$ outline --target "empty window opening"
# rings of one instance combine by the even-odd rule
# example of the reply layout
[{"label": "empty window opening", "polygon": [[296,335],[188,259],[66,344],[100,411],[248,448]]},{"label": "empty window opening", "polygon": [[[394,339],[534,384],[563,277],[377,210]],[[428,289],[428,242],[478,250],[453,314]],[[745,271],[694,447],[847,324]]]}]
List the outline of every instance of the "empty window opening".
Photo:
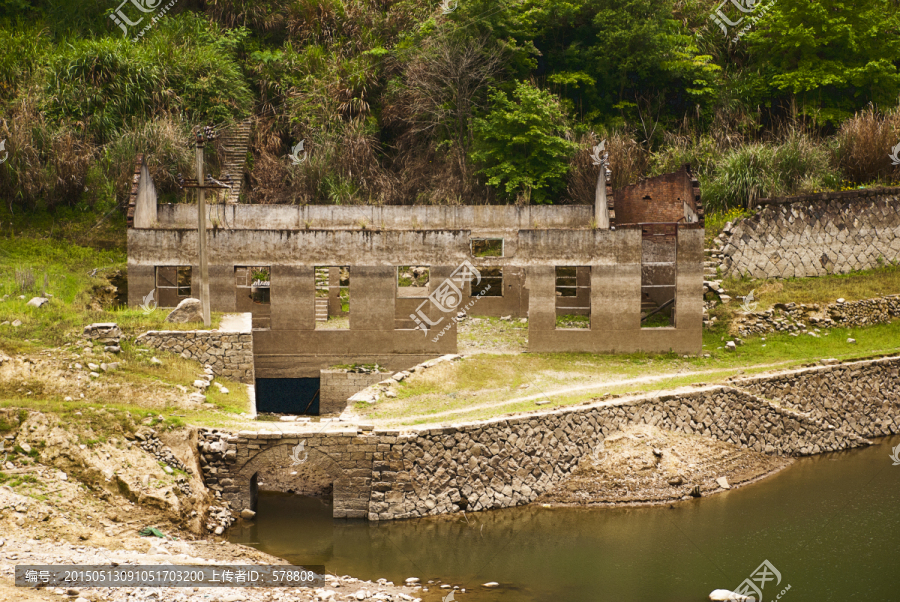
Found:
[{"label": "empty window opening", "polygon": [[252,302],[258,304],[270,304],[271,272],[269,267],[256,266],[258,267],[248,267],[245,271],[245,276],[247,281],[246,285],[249,289],[249,295]]},{"label": "empty window opening", "polygon": [[556,329],[590,329],[591,297],[590,266],[558,266],[555,268],[556,274],[555,290],[556,300]]},{"label": "empty window opening", "polygon": [[503,297],[503,285],[502,268],[498,267],[480,267],[478,270],[481,276],[481,280],[477,284],[474,279],[471,284],[471,297]]},{"label": "empty window opening", "polygon": [[235,266],[236,311],[252,314],[252,327],[258,329],[266,329],[270,327],[270,314],[271,268],[267,266]]},{"label": "empty window opening", "polygon": [[496,239],[471,239],[471,254],[475,257],[504,257],[504,239],[498,238]]},{"label": "empty window opening", "polygon": [[315,267],[315,329],[350,329],[350,266]]},{"label": "empty window opening", "polygon": [[184,298],[191,297],[192,270],[191,266],[160,266],[156,268],[155,286],[158,305],[164,307],[174,307]]},{"label": "empty window opening", "polygon": [[422,297],[427,297],[429,293],[429,286],[430,270],[428,266],[399,266],[397,269],[397,296],[402,298],[409,297],[417,298]]},{"label": "empty window opening", "polygon": [[676,293],[676,271],[677,225],[671,224],[644,225],[642,245],[641,282],[641,328],[675,327]]}]

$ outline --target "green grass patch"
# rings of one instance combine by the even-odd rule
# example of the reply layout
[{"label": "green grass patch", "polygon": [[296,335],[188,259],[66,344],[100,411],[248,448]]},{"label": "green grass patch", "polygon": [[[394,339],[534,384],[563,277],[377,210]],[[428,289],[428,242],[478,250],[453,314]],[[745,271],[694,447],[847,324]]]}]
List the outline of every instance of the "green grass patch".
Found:
[{"label": "green grass patch", "polygon": [[[48,347],[58,346],[81,335],[85,325],[96,322],[116,322],[125,334],[136,334],[148,330],[176,330],[203,329],[202,324],[171,324],[164,321],[169,311],[161,308],[147,315],[140,308],[112,307],[99,310],[95,297],[109,286],[109,281],[102,275],[127,269],[127,258],[123,250],[100,250],[52,238],[35,239],[17,235],[0,238],[0,322],[11,322],[0,326],[0,348],[9,353],[25,353]],[[34,296],[50,297],[50,303],[42,308],[27,307],[27,302]],[[212,329],[220,325],[222,313],[212,315]],[[16,319],[22,323],[18,326],[11,326]]]},{"label": "green grass patch", "polygon": [[504,320],[494,317],[473,316],[459,323],[457,337],[459,350],[483,348],[503,348],[513,350],[527,350],[527,340],[528,326],[527,322],[523,323],[518,319]]},{"label": "green grass patch", "polygon": [[720,234],[727,223],[731,222],[735,222],[740,219],[752,216],[755,212],[740,207],[736,207],[725,211],[720,210],[707,212],[704,216],[705,238],[706,248],[710,248],[714,239]]},{"label": "green grass patch", "polygon": [[650,328],[673,327],[674,325],[670,316],[664,311],[652,315],[642,322],[641,323],[641,328]]},{"label": "green grass patch", "polygon": [[590,316],[574,315],[556,315],[556,329],[571,329],[575,328],[582,329],[590,329]]},{"label": "green grass patch", "polygon": [[885,265],[876,269],[812,278],[795,278],[779,280],[732,279],[723,282],[723,286],[733,296],[744,296],[753,291],[755,299],[759,302],[758,311],[767,309],[778,303],[829,304],[841,297],[848,301],[867,299],[900,293],[900,265]]},{"label": "green grass patch", "polygon": [[8,475],[0,471],[0,485],[5,485],[11,487],[16,487],[20,485],[28,483],[31,484],[35,484],[39,482],[33,475]]},{"label": "green grass patch", "polygon": [[[358,406],[357,411],[367,419],[385,420],[392,424],[410,424],[490,418],[514,411],[525,411],[579,403],[608,394],[622,394],[665,389],[691,384],[720,382],[733,376],[773,369],[784,369],[828,358],[851,360],[882,354],[900,353],[900,320],[870,327],[823,331],[818,338],[806,334],[795,337],[783,332],[750,338],[734,352],[725,352],[725,342],[732,339],[721,334],[708,332],[704,334],[704,353],[711,357],[684,357],[673,353],[606,355],[578,353],[541,354],[484,354],[467,357],[462,361],[442,364],[397,385],[398,398]],[[504,403],[521,397],[550,398],[552,404],[537,407],[534,399],[512,403]],[[579,386],[590,386],[585,390],[556,395],[555,390]],[[412,417],[453,411],[433,419]],[[490,408],[468,410],[474,406],[501,404]],[[624,383],[618,381],[645,378],[655,379]],[[856,343],[847,343],[848,338],[856,339]]]}]

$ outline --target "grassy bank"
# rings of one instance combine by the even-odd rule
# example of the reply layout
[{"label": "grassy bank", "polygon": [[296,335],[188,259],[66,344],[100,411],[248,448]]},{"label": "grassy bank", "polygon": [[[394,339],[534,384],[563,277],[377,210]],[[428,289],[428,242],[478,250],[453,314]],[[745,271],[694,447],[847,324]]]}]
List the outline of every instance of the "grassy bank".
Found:
[{"label": "grassy bank", "polygon": [[[144,349],[133,344],[134,337],[148,330],[181,330],[202,328],[202,324],[174,324],[163,321],[169,312],[161,307],[148,313],[139,308],[128,308],[117,304],[121,299],[111,281],[123,286],[127,260],[124,250],[124,223],[106,223],[101,215],[86,213],[70,221],[63,228],[42,230],[61,217],[44,212],[35,214],[33,221],[20,217],[15,223],[4,222],[0,239],[0,353],[14,358],[0,364],[0,407],[26,408],[47,411],[74,419],[88,411],[127,412],[142,418],[162,415],[167,423],[223,425],[250,411],[245,385],[217,378],[230,391],[226,396],[213,387],[207,391],[207,405],[200,406],[184,403],[202,367],[196,362],[166,352]],[[116,322],[124,334],[119,354],[106,352],[103,345],[80,346],[84,326],[97,322]],[[105,235],[93,241],[103,243],[100,248],[82,245],[76,242],[105,227]],[[90,377],[87,365],[116,362],[121,366],[114,371],[95,370],[97,377]],[[48,297],[50,302],[39,309],[26,304],[35,296]],[[213,314],[213,329],[220,324],[222,313]]]},{"label": "grassy bank", "polygon": [[865,299],[900,293],[900,265],[886,265],[877,269],[811,278],[793,278],[781,280],[733,279],[723,282],[723,286],[733,295],[746,295],[752,291],[761,311],[769,308],[778,303],[829,304],[840,298],[850,301]]},{"label": "grassy bank", "polygon": [[[602,355],[572,353],[507,355],[485,354],[467,357],[459,362],[443,364],[399,384],[397,398],[381,401],[374,405],[358,404],[355,410],[366,418],[396,424],[416,424],[489,418],[509,413],[576,404],[605,395],[661,390],[692,384],[721,382],[732,376],[793,367],[827,358],[847,360],[881,354],[900,353],[900,320],[867,328],[839,329],[821,333],[819,338],[803,335],[796,337],[781,333],[750,339],[732,353],[724,350],[724,342],[731,339],[719,333],[704,333],[704,351],[709,357],[683,357],[675,354],[653,355],[648,354]],[[537,401],[551,401],[538,407]]]}]

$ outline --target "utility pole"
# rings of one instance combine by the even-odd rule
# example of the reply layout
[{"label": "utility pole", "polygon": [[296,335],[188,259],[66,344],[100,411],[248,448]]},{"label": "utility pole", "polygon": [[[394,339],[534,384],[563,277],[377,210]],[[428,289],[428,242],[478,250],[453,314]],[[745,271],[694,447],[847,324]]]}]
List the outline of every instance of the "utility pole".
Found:
[{"label": "utility pole", "polygon": [[[207,241],[205,192],[206,188],[213,189],[232,188],[230,184],[220,182],[205,174],[204,165],[204,149],[206,141],[215,140],[217,136],[211,127],[207,126],[197,130],[196,141],[196,168],[197,176],[196,180],[185,179],[178,173],[179,188],[198,188],[198,241],[200,269],[200,297],[203,321],[206,327],[211,326]],[[231,180],[226,177],[227,182]]]},{"label": "utility pole", "polygon": [[[211,324],[209,290],[207,251],[206,211],[205,202],[205,189],[202,185],[198,187],[198,239],[200,267],[200,297],[204,326],[208,328]],[[197,181],[201,183],[205,182],[204,165],[204,154],[205,138],[203,130],[198,129],[196,147],[196,161]]]}]

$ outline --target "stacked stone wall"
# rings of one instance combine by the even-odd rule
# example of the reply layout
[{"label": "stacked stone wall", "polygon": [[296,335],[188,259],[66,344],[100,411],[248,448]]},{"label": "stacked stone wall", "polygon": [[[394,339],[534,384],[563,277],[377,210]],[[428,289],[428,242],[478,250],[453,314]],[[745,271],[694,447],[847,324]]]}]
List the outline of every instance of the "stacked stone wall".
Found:
[{"label": "stacked stone wall", "polygon": [[900,433],[900,357],[797,370],[770,377],[756,377],[737,380],[733,383],[736,387],[766,398],[778,401],[783,407],[802,412],[815,420],[823,420],[835,427],[865,437],[885,436]]},{"label": "stacked stone wall", "polygon": [[900,260],[900,189],[856,191],[791,199],[786,202],[772,202],[763,206],[755,215],[726,228],[720,236],[717,245],[722,253],[720,271],[723,276],[765,278],[811,277],[874,268],[885,263]]},{"label": "stacked stone wall", "polygon": [[740,336],[746,336],[778,331],[809,332],[808,328],[840,328],[869,326],[887,323],[900,316],[900,295],[892,295],[879,298],[850,301],[841,301],[829,304],[823,308],[818,304],[777,304],[771,309],[760,312],[741,313],[734,321],[734,325]]},{"label": "stacked stone wall", "polygon": [[320,375],[320,414],[339,414],[347,408],[348,398],[368,387],[391,377],[391,373],[373,373],[351,372],[344,370],[321,370]]},{"label": "stacked stone wall", "polygon": [[252,333],[223,332],[199,330],[197,331],[149,331],[140,335],[135,342],[142,345],[178,354],[185,358],[197,361],[203,365],[210,365],[216,376],[250,384],[254,383],[254,366]]},{"label": "stacked stone wall", "polygon": [[318,482],[329,481],[333,484],[334,518],[364,518],[368,517],[373,465],[384,461],[386,446],[390,445],[391,437],[366,435],[360,437],[356,431],[304,433],[281,433],[244,431],[233,433],[216,429],[202,429],[199,434],[200,463],[204,481],[213,494],[236,512],[253,506],[250,482],[256,474],[270,482],[279,484],[274,490],[289,490],[284,485],[292,479],[299,483],[312,479]]},{"label": "stacked stone wall", "polygon": [[236,512],[251,505],[250,482],[256,474],[286,490],[295,481],[319,480],[334,483],[335,517],[366,517],[374,521],[515,506],[531,502],[569,474],[607,435],[631,425],[648,424],[676,432],[704,436],[769,454],[804,455],[841,450],[869,444],[865,437],[900,433],[900,358],[887,358],[796,370],[775,375],[739,379],[726,386],[706,386],[682,392],[650,394],[476,423],[398,430],[359,430],[355,427],[338,432],[293,432],[289,433],[202,431],[200,441],[201,464],[206,484]]},{"label": "stacked stone wall", "polygon": [[574,410],[559,410],[525,417],[491,421],[481,424],[430,429],[411,435],[400,435],[383,466],[373,466],[369,520],[408,518],[466,510],[473,511],[527,504],[562,480],[605,436],[630,425],[647,424],[677,432],[706,436],[765,453],[803,455],[840,450],[867,444],[860,436],[833,428],[792,410],[782,408],[746,392],[727,387],[709,387],[699,391],[676,395],[657,395]]}]

